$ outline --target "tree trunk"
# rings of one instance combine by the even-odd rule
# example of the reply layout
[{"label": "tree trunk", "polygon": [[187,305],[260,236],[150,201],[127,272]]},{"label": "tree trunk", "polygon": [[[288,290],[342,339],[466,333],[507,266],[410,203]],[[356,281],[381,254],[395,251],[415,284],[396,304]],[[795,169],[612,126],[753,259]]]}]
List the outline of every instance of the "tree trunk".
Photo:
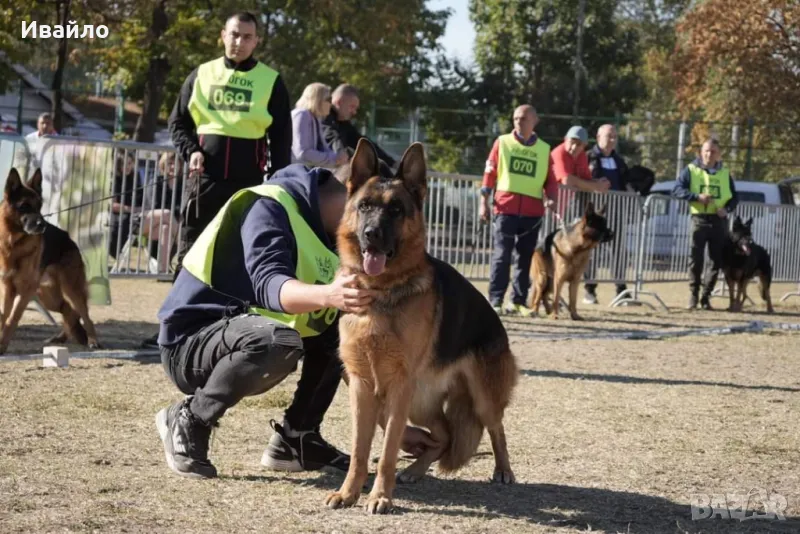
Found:
[{"label": "tree trunk", "polygon": [[581,76],[583,69],[582,57],[583,55],[583,43],[584,27],[586,0],[579,0],[577,23],[577,37],[575,63],[575,76],[573,100],[573,117],[576,121],[579,114],[580,108],[581,84]]},{"label": "tree trunk", "polygon": [[158,118],[164,96],[164,90],[166,79],[171,69],[171,65],[169,61],[167,52],[161,44],[160,40],[168,28],[169,23],[166,11],[166,0],[161,0],[153,7],[152,18],[152,24],[148,34],[149,64],[144,90],[144,98],[142,112],[137,122],[134,134],[134,140],[141,142],[153,142],[157,125]]},{"label": "tree trunk", "polygon": [[63,95],[62,88],[64,71],[66,66],[67,56],[67,39],[66,30],[68,23],[71,0],[56,1],[57,23],[62,25],[65,32],[64,36],[59,40],[56,67],[51,88],[53,91],[53,97],[51,109],[53,117],[54,129],[60,134],[64,123],[63,116]]}]

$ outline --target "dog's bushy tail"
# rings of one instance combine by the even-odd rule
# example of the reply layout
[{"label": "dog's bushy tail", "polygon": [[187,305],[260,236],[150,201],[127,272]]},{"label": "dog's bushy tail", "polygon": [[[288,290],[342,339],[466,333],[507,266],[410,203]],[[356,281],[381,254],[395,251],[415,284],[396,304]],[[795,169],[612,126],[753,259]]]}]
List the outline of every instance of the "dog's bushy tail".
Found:
[{"label": "dog's bushy tail", "polygon": [[481,440],[484,428],[475,411],[473,401],[462,376],[457,380],[458,384],[454,386],[450,393],[445,411],[445,417],[448,423],[448,429],[450,437],[450,441],[445,451],[438,461],[438,469],[444,473],[455,471],[467,464],[477,450]]}]

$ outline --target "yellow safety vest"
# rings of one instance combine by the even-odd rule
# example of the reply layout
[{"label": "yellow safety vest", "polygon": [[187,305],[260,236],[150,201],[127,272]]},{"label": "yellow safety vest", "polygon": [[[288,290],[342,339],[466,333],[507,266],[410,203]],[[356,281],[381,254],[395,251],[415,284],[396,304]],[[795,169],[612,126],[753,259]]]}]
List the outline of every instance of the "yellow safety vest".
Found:
[{"label": "yellow safety vest", "polygon": [[730,182],[730,174],[728,168],[723,166],[714,174],[710,174],[704,169],[693,164],[688,165],[690,176],[690,192],[697,194],[707,193],[713,197],[713,201],[706,206],[699,202],[691,202],[690,207],[691,214],[715,214],[719,208],[723,208],[732,197]]},{"label": "yellow safety vest", "polygon": [[550,145],[539,139],[531,146],[522,145],[512,133],[499,136],[498,175],[497,190],[520,194],[540,199],[543,198],[543,191],[549,168]]},{"label": "yellow safety vest", "polygon": [[195,123],[198,134],[220,135],[238,138],[251,139],[263,138],[273,119],[267,108],[278,73],[259,61],[251,71],[243,72],[227,68],[223,57],[203,64],[198,69],[188,107],[190,113]]},{"label": "yellow safety vest", "polygon": [[[239,238],[237,230],[248,207],[261,197],[274,198],[286,209],[297,246],[297,260],[296,277],[299,281],[309,284],[326,285],[332,282],[339,265],[339,257],[323,244],[302,216],[295,200],[282,187],[275,185],[265,184],[238,191],[223,207],[201,234],[185,256],[183,263],[184,268],[206,285],[213,287],[212,269],[216,239],[221,235],[223,240]],[[334,308],[322,309],[313,312],[293,315],[271,311],[260,307],[251,307],[250,312],[262,315],[294,329],[303,337],[312,337],[322,333],[333,324],[338,314],[338,310]]]}]

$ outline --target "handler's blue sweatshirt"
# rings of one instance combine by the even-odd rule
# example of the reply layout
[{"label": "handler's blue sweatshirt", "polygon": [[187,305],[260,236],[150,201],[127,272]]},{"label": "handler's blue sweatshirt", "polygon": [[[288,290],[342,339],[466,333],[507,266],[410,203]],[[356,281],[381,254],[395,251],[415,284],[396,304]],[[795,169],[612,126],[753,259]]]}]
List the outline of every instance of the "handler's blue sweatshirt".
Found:
[{"label": "handler's blue sweatshirt", "polygon": [[[159,345],[168,346],[180,342],[183,338],[224,317],[243,313],[251,304],[283,313],[278,297],[281,287],[287,280],[294,279],[297,263],[296,244],[286,211],[275,199],[261,198],[255,202],[244,215],[238,237],[216,242],[216,249],[212,271],[214,290],[207,286],[183,268],[157,315],[160,323]],[[335,253],[335,243],[326,236],[319,212],[318,180],[322,174],[331,172],[321,168],[309,169],[299,163],[286,167],[272,176],[267,183],[281,186],[294,198],[305,220],[324,244]]]}]

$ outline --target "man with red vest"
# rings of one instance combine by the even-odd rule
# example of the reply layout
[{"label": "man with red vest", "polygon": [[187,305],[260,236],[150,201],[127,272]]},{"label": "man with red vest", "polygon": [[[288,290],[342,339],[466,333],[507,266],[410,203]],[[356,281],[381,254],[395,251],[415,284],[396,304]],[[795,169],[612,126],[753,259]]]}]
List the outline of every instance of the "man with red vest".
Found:
[{"label": "man with red vest", "polygon": [[[550,146],[533,133],[538,120],[535,108],[529,105],[522,105],[515,109],[513,116],[514,132],[501,136],[495,141],[486,164],[481,191],[482,197],[479,213],[482,220],[490,221],[490,195],[494,190],[494,249],[490,275],[489,300],[497,313],[507,312],[528,316],[533,312],[525,306],[530,285],[530,267],[546,205],[556,198],[557,188],[550,162]],[[512,251],[516,251],[516,264],[511,302],[503,310],[503,300],[509,284]]]}]

